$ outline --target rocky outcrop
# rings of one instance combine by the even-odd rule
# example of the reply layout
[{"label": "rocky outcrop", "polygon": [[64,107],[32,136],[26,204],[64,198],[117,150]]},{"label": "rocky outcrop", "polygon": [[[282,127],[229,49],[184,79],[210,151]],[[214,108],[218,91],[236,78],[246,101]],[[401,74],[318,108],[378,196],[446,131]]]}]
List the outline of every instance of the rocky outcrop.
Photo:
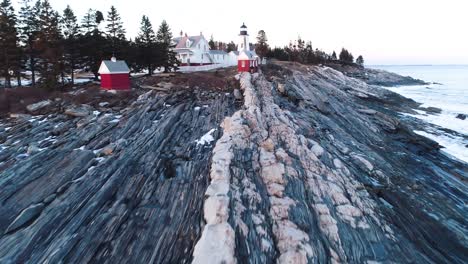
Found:
[{"label": "rocky outcrop", "polygon": [[69,106],[70,109],[85,108],[86,115],[68,115],[65,111],[39,116],[26,116],[0,120],[0,262],[5,263],[97,263],[434,263],[463,263],[467,256],[466,208],[465,210],[467,166],[440,154],[437,143],[414,134],[410,123],[401,120],[395,110],[415,107],[413,102],[331,68],[277,63],[264,68],[263,73],[239,75],[239,85],[225,91],[209,89],[179,89],[177,82],[170,91],[146,90],[121,110],[106,106]]}]

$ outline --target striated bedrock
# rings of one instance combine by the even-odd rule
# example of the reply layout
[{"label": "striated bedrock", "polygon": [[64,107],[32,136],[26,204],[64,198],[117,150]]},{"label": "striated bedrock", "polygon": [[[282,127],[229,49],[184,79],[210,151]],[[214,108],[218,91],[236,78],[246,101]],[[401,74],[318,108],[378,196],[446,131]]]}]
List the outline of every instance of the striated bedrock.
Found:
[{"label": "striated bedrock", "polygon": [[328,67],[306,66],[289,63],[274,63],[264,68],[262,73],[239,75],[239,82],[243,100],[239,105],[233,90],[228,93],[193,91],[180,91],[163,95],[148,92],[119,113],[97,113],[89,108],[90,115],[83,117],[56,113],[31,119],[1,120],[0,132],[0,263],[51,263],[311,263],[463,263],[467,258],[467,166],[441,154],[437,143],[412,133],[412,125],[399,119],[396,111],[418,107],[415,103],[386,90]]}]

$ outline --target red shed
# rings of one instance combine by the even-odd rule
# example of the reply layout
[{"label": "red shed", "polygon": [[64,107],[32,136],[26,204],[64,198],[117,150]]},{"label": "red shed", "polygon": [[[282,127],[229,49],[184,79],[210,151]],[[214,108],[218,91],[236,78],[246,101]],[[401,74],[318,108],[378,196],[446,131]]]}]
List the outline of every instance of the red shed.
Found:
[{"label": "red shed", "polygon": [[241,72],[250,72],[251,62],[251,60],[249,56],[246,51],[242,51],[239,53],[238,60],[238,71]]},{"label": "red shed", "polygon": [[99,72],[101,79],[101,88],[108,90],[130,90],[130,70],[128,66],[125,61],[116,60],[114,57],[110,60],[103,61],[100,67]]}]

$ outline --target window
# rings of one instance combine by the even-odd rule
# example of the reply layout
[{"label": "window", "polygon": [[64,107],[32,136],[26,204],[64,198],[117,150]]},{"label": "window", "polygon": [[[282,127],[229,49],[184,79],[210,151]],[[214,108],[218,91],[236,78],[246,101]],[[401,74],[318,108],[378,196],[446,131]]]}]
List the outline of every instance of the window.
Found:
[{"label": "window", "polygon": [[204,58],[204,54],[202,54],[201,57],[202,61]]},{"label": "window", "polygon": [[241,48],[244,48],[244,44],[242,42],[241,44]]},{"label": "window", "polygon": [[245,61],[242,61],[241,64],[242,68],[243,67],[247,66],[245,65]]},{"label": "window", "polygon": [[198,49],[200,49],[200,44],[198,44]]}]

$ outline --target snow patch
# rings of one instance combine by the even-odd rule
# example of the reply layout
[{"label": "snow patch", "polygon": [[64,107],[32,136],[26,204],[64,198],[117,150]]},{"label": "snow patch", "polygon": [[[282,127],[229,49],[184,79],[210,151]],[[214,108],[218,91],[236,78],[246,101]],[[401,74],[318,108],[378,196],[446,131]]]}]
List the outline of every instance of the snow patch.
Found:
[{"label": "snow patch", "polygon": [[209,144],[215,140],[213,136],[211,135],[218,129],[211,129],[209,132],[204,135],[198,140],[194,141],[197,143],[197,147],[199,145],[202,145]]}]

